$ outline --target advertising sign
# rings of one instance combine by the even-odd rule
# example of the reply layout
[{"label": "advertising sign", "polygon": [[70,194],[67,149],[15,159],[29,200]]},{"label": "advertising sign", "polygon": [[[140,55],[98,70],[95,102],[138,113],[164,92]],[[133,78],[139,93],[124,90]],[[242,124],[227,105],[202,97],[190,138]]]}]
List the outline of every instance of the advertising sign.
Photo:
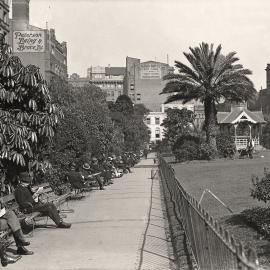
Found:
[{"label": "advertising sign", "polygon": [[13,34],[13,51],[16,52],[32,53],[37,52],[37,53],[44,52],[45,50],[45,36],[44,31],[14,31]]}]

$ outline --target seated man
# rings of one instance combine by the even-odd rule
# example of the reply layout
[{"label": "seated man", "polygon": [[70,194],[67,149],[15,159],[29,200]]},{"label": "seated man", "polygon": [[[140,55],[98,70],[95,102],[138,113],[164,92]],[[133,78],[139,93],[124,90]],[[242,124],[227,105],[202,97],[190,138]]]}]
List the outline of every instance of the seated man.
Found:
[{"label": "seated man", "polygon": [[67,176],[67,178],[72,187],[72,188],[76,189],[80,189],[87,188],[83,181],[83,178],[79,171],[76,170],[76,164],[72,162],[70,165],[70,171]]},{"label": "seated man", "polygon": [[[31,244],[25,240],[21,229],[20,223],[14,211],[4,208],[6,207],[1,207],[0,216],[0,230],[6,230],[10,228],[14,238],[17,248],[17,254],[22,255],[31,255],[35,254],[33,252],[26,249],[25,246],[27,246]],[[13,263],[8,261],[10,261],[8,256],[5,257],[7,263]],[[13,261],[14,257],[10,259]],[[18,257],[15,259],[18,260]]]},{"label": "seated man", "polygon": [[93,157],[91,163],[90,167],[90,171],[92,174],[96,174],[95,178],[99,186],[100,190],[104,190],[103,183],[100,176],[102,172],[102,169],[100,167],[98,163],[98,159],[95,157]]},{"label": "seated man", "polygon": [[48,216],[54,221],[58,228],[70,228],[72,224],[66,223],[60,218],[60,217],[56,207],[53,203],[48,203],[36,202],[33,198],[33,193],[31,190],[30,185],[32,180],[29,173],[27,172],[23,172],[19,174],[19,179],[20,183],[18,185],[15,190],[15,198],[21,210],[27,213],[36,212],[34,211],[41,212],[44,216]]}]

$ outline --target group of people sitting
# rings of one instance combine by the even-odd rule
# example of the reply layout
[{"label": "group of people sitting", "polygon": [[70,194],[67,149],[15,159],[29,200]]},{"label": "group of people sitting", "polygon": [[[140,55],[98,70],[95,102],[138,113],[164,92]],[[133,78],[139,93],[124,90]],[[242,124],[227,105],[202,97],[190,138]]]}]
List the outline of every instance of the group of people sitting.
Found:
[{"label": "group of people sitting", "polygon": [[[106,158],[103,156],[100,158],[93,157],[89,163],[85,163],[80,166],[73,162],[70,165],[70,170],[66,177],[72,188],[77,189],[82,189],[88,187],[87,182],[96,182],[100,190],[104,190],[104,186],[114,183],[112,179],[123,175],[123,173],[131,172],[131,168],[138,162],[140,156],[130,152],[119,156],[113,155]],[[21,172],[18,176],[18,182],[14,192],[15,198],[21,212],[26,214],[38,211],[44,216],[50,217],[56,225],[57,228],[69,229],[72,224],[64,222],[60,216],[59,212],[54,204],[47,202],[45,203],[38,200],[38,193],[32,188],[33,178],[33,174],[26,172]],[[32,255],[35,253],[25,247],[30,245],[30,242],[26,241],[24,237],[19,219],[13,210],[8,209],[3,205],[1,205],[0,216],[0,231],[6,230],[10,227],[17,248],[16,255],[11,255],[6,253],[6,248],[7,244],[0,240],[0,257],[2,266],[14,263],[20,259],[22,255]]]},{"label": "group of people sitting", "polygon": [[[42,215],[50,217],[54,222],[58,228],[62,228],[67,229],[71,227],[71,224],[64,222],[62,218],[60,217],[59,212],[56,207],[53,203],[45,203],[35,198],[37,194],[33,191],[31,185],[33,177],[29,172],[21,172],[18,177],[18,183],[15,189],[14,195],[19,208],[22,213],[30,213],[38,211],[43,214]],[[20,259],[22,255],[32,255],[35,253],[27,249],[26,246],[30,246],[30,242],[26,241],[23,234],[20,222],[14,211],[6,208],[1,204],[0,219],[0,230],[2,231],[10,228],[17,248],[16,255],[8,255],[5,251],[6,244],[0,241],[0,254],[1,262],[2,266],[6,266],[7,264],[14,263]]]},{"label": "group of people sitting", "polygon": [[135,153],[129,152],[124,154],[120,156],[113,155],[108,157],[107,158],[103,156],[98,159],[96,157],[92,157],[91,162],[86,162],[81,165],[82,166],[78,165],[74,162],[70,163],[70,171],[67,175],[67,179],[73,189],[83,189],[88,188],[89,184],[96,183],[100,190],[104,190],[104,186],[108,185],[113,184],[113,178],[121,177],[125,173],[131,173],[131,169],[137,162],[139,158]]}]

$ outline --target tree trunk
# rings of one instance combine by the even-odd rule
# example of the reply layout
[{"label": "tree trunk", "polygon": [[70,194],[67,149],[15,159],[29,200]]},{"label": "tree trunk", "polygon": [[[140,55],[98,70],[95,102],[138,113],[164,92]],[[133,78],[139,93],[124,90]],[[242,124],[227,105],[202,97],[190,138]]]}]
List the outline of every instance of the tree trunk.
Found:
[{"label": "tree trunk", "polygon": [[212,146],[215,150],[217,150],[216,141],[216,137],[218,128],[217,121],[217,112],[215,103],[213,99],[209,98],[207,99],[206,99],[204,103],[205,121],[206,140],[208,144]]}]

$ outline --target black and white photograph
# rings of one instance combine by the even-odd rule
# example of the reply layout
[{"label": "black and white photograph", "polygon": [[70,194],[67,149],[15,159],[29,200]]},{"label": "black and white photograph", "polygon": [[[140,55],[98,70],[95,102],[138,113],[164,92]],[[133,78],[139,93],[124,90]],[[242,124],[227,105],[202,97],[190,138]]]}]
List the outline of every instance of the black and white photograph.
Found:
[{"label": "black and white photograph", "polygon": [[270,269],[270,17],[270,0],[238,0],[0,0],[0,267],[12,270],[263,270]]}]

